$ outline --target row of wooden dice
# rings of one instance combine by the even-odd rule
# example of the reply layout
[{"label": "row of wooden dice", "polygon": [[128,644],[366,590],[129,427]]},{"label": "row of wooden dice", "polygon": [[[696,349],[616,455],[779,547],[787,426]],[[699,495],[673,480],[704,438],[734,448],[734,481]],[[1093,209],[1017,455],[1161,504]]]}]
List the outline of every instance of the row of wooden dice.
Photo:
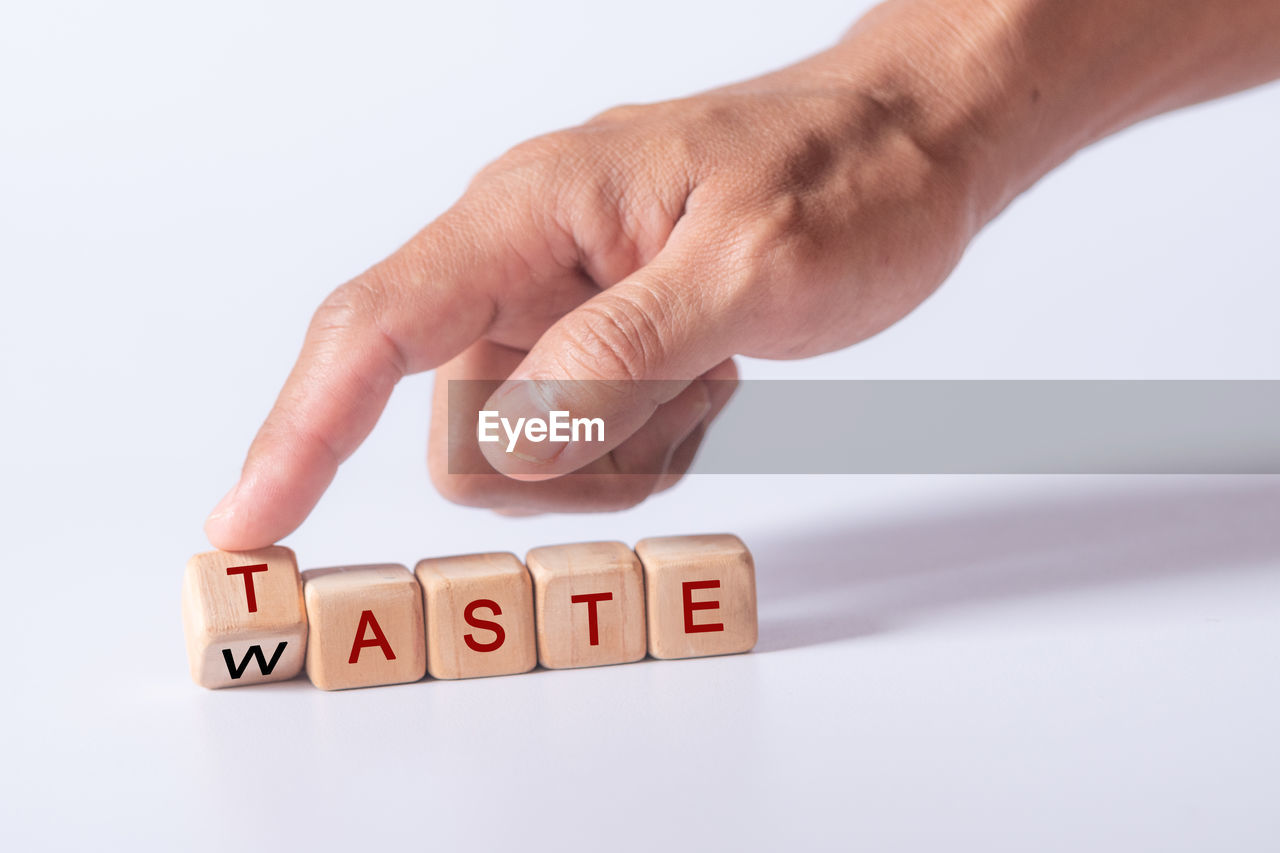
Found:
[{"label": "row of wooden dice", "polygon": [[187,563],[183,587],[183,620],[192,678],[202,686],[213,688],[290,679],[304,668],[314,685],[327,690],[410,682],[426,675],[446,679],[523,673],[535,667],[564,668],[634,662],[648,654],[663,659],[729,654],[751,650],[758,637],[753,559],[744,544],[733,534],[645,538],[633,550],[616,541],[539,547],[529,551],[523,564],[511,553],[489,553],[421,560],[412,573],[402,565],[364,565],[299,571],[293,551],[279,546],[251,552],[206,552]]}]

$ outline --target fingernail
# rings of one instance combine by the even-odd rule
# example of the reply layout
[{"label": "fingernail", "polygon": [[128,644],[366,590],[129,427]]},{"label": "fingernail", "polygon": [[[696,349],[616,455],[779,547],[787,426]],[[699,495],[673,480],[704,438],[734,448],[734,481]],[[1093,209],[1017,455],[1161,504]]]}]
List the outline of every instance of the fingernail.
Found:
[{"label": "fingernail", "polygon": [[213,521],[228,515],[235,501],[239,488],[239,482],[237,482],[222,498],[209,514],[206,521]]},{"label": "fingernail", "polygon": [[534,464],[547,464],[557,458],[568,445],[564,442],[551,441],[544,430],[529,431],[525,428],[535,419],[545,423],[552,408],[540,393],[539,383],[534,380],[515,380],[495,397],[494,404],[500,418],[498,432],[502,451],[511,457]]}]

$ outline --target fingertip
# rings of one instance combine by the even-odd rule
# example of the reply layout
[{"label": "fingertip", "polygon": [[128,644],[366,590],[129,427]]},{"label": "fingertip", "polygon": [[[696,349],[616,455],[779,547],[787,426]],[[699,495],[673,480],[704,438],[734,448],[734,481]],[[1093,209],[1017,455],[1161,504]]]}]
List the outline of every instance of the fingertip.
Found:
[{"label": "fingertip", "polygon": [[728,358],[718,364],[706,373],[703,378],[725,383],[728,387],[736,387],[740,381],[740,372],[737,362],[732,358]]},{"label": "fingertip", "polygon": [[721,362],[707,372],[701,377],[708,385],[713,401],[713,407],[720,407],[730,398],[740,385],[741,381],[738,367],[734,359],[730,358]]},{"label": "fingertip", "polygon": [[269,546],[293,531],[305,517],[311,505],[286,500],[284,496],[289,492],[269,478],[248,476],[242,478],[218,504],[206,519],[203,529],[211,544],[220,550],[237,551],[251,550]]},{"label": "fingertip", "polygon": [[229,510],[219,513],[210,515],[204,522],[204,532],[211,545],[218,550],[231,551],[250,550],[259,545],[251,539],[246,538],[233,517],[233,511]]},{"label": "fingertip", "polygon": [[248,551],[268,547],[274,544],[288,532],[277,535],[269,529],[247,520],[233,510],[218,517],[210,516],[204,524],[204,531],[209,541],[216,549],[226,551]]},{"label": "fingertip", "polygon": [[219,503],[205,520],[204,531],[210,543],[217,549],[227,551],[239,551],[252,550],[274,544],[275,538],[255,524],[253,515],[245,513],[241,505],[236,499],[237,488],[233,488]]},{"label": "fingertip", "polygon": [[207,518],[211,520],[219,518],[227,514],[234,504],[240,487],[240,483],[238,479],[231,489],[227,491],[210,512]]},{"label": "fingertip", "polygon": [[234,512],[236,497],[239,487],[239,481],[221,498],[206,517],[203,528],[207,538],[214,547],[223,550],[229,550],[236,540],[233,529],[229,529],[229,523]]}]

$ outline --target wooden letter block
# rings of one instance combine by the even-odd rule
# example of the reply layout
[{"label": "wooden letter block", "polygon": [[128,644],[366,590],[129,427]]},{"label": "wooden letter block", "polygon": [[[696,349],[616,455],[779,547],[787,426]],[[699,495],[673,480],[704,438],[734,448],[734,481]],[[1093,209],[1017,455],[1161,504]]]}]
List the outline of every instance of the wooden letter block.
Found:
[{"label": "wooden letter block", "polygon": [[308,570],[302,576],[309,631],[306,671],[311,681],[320,689],[331,690],[417,681],[425,675],[425,639],[420,586],[405,566],[383,564]]},{"label": "wooden letter block", "polygon": [[481,554],[422,560],[417,564],[415,573],[422,588],[427,636],[427,669],[434,678],[447,679],[514,674],[530,671],[537,663],[535,638],[532,584],[524,565],[511,553]]},{"label": "wooden letter block", "polygon": [[277,546],[251,552],[207,552],[192,557],[185,568],[182,596],[183,622],[191,674],[195,682],[209,689],[291,679],[298,674],[303,666],[307,637],[307,618],[303,603],[302,584],[292,550]]},{"label": "wooden letter block", "polygon": [[665,659],[729,654],[749,651],[757,641],[757,610],[753,560],[745,545],[734,535],[696,535],[645,539],[636,544],[636,552],[644,567],[649,651],[654,658]]},{"label": "wooden letter block", "polygon": [[527,554],[526,561],[534,582],[538,657],[543,666],[549,668],[567,668],[633,662],[645,656],[646,645],[643,576],[640,562],[631,550],[620,542],[596,542],[535,548]]}]

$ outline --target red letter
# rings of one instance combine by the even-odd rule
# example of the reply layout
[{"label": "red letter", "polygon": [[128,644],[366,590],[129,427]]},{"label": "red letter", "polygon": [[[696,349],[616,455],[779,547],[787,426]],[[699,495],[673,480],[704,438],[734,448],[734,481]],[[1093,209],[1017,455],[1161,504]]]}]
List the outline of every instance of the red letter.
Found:
[{"label": "red letter", "polygon": [[252,574],[256,572],[265,572],[269,568],[267,564],[258,564],[247,566],[226,568],[226,572],[229,577],[238,574],[243,575],[248,608],[248,612],[252,613],[257,611],[256,596]]},{"label": "red letter", "polygon": [[489,652],[494,651],[501,647],[505,639],[505,632],[501,625],[495,622],[474,618],[473,614],[476,609],[482,607],[490,609],[494,615],[501,615],[501,611],[497,603],[488,599],[478,599],[470,602],[464,609],[464,619],[468,625],[477,628],[491,630],[495,635],[495,639],[486,643],[482,643],[474,639],[473,635],[469,633],[463,636],[467,646],[476,652]]},{"label": "red letter", "polygon": [[[372,612],[364,609],[361,614],[356,634],[356,639],[349,658],[349,664],[355,664],[359,661],[360,652],[363,648],[376,646],[380,648],[387,660],[395,660],[395,656],[380,627]],[[370,640],[363,639],[367,628],[372,630],[373,636]]]},{"label": "red letter", "polygon": [[606,593],[600,593],[576,595],[571,596],[571,603],[588,603],[589,645],[595,646],[599,644],[596,602],[612,600],[613,596],[611,592]]},{"label": "red letter", "polygon": [[694,602],[692,598],[692,591],[698,589],[712,589],[720,587],[720,580],[705,580],[682,582],[684,613],[685,633],[717,632],[725,630],[723,624],[719,623],[693,624],[693,611],[698,610],[719,609],[719,600]]}]

